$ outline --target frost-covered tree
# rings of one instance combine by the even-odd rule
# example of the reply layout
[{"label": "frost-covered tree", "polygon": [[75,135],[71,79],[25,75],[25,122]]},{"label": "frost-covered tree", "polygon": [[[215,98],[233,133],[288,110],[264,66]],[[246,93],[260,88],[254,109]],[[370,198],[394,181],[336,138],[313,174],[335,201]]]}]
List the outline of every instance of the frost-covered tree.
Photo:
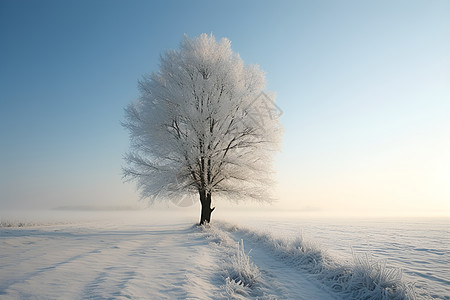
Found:
[{"label": "frost-covered tree", "polygon": [[282,128],[278,118],[274,115],[263,91],[265,87],[265,74],[257,65],[245,65],[239,55],[232,52],[230,42],[227,38],[217,42],[213,35],[203,34],[195,39],[185,38],[179,49],[166,51],[160,58],[160,68],[158,72],[145,76],[139,81],[140,97],[138,102],[130,104],[126,109],[126,120],[123,125],[130,131],[131,151],[124,156],[128,166],[124,169],[124,178],[135,180],[143,198],[149,198],[152,203],[156,200],[183,196],[187,194],[200,196],[201,208],[200,224],[210,222],[212,195],[220,195],[236,201],[252,198],[261,201],[270,200],[268,190],[271,183],[270,177],[272,156],[280,146]]}]

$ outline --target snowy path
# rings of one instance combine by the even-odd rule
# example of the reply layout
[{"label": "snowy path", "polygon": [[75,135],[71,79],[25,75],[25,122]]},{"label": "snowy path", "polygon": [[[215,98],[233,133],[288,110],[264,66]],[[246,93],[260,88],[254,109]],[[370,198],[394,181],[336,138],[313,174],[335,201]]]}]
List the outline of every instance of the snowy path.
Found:
[{"label": "snowy path", "polygon": [[166,219],[156,218],[150,221],[129,223],[125,221],[117,222],[89,222],[76,225],[56,225],[31,227],[16,229],[0,228],[0,299],[7,299],[142,299],[206,299],[243,298],[242,295],[227,292],[225,286],[225,270],[229,265],[230,259],[236,252],[236,244],[240,239],[244,239],[246,251],[252,249],[250,257],[262,273],[262,283],[258,292],[244,297],[266,299],[333,299],[314,282],[309,280],[307,275],[275,258],[260,245],[236,233],[227,232],[217,227],[215,231],[228,239],[228,243],[223,243],[211,236],[211,232],[193,227],[193,222],[185,219],[181,222],[171,222]]},{"label": "snowy path", "polygon": [[219,266],[208,250],[208,242],[203,237],[195,235],[191,224],[180,224],[171,226],[146,226],[132,230],[74,228],[62,226],[37,229],[1,229],[0,234],[0,299],[36,298],[59,298],[70,299],[93,298],[99,299],[110,298],[137,298],[166,299],[197,297],[209,298],[218,288],[217,284],[211,281],[211,274],[216,272],[210,266]]},{"label": "snowy path", "polygon": [[258,267],[267,281],[272,282],[272,285],[277,287],[276,293],[283,299],[303,299],[307,300],[314,299],[337,299],[334,296],[326,292],[323,288],[319,286],[319,283],[309,279],[307,272],[299,270],[297,267],[291,266],[270,254],[264,247],[248,238],[244,235],[240,233],[235,233],[231,236],[237,241],[242,240],[244,241],[246,252],[251,250],[250,255],[251,259]]},{"label": "snowy path", "polygon": [[245,248],[244,252],[250,257],[250,261],[258,268],[261,275],[259,279],[259,284],[254,285],[251,295],[255,295],[259,299],[313,299],[337,299],[337,297],[329,292],[328,288],[321,286],[319,282],[309,277],[308,273],[273,255],[273,253],[259,241],[256,241],[241,231],[230,230],[229,223],[218,222],[212,227],[212,232],[219,236],[223,240],[222,244],[228,245],[228,251],[231,255],[235,254],[238,243],[243,243]]}]

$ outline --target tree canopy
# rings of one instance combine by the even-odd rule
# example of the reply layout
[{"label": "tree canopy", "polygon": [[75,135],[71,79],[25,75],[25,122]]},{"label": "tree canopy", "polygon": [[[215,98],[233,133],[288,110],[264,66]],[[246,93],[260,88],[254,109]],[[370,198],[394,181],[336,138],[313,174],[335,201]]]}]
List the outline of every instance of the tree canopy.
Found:
[{"label": "tree canopy", "polygon": [[123,125],[130,131],[131,151],[124,156],[128,166],[123,169],[125,178],[135,180],[143,198],[148,198],[152,201],[169,199],[187,194],[199,194],[202,207],[208,206],[209,210],[208,223],[212,210],[210,206],[212,193],[235,201],[250,199],[261,201],[270,200],[268,189],[271,185],[271,163],[274,152],[280,149],[282,129],[273,100],[274,96],[263,92],[265,88],[265,73],[256,65],[245,65],[238,54],[233,53],[229,39],[222,39],[218,43],[213,35],[204,34],[194,39],[185,38],[178,49],[165,51],[160,60],[160,67],[158,71],[144,77],[139,82],[140,97],[138,103],[131,103],[126,109],[126,120]]}]

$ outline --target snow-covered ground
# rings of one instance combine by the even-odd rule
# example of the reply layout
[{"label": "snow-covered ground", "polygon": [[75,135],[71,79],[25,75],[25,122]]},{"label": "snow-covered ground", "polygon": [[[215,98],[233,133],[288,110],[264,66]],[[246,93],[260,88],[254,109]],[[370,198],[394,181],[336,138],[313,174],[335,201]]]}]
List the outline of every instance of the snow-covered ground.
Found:
[{"label": "snow-covered ground", "polygon": [[272,234],[277,237],[289,240],[301,237],[314,244],[315,248],[332,255],[333,261],[349,266],[366,257],[374,264],[383,264],[389,269],[402,271],[401,281],[406,284],[414,285],[414,291],[418,299],[431,297],[438,299],[450,299],[450,218],[347,218],[325,217],[318,214],[312,217],[310,213],[291,212],[293,213],[261,212],[256,213],[247,212],[230,214],[227,218],[228,222],[249,228],[251,232],[255,231]]},{"label": "snow-covered ground", "polygon": [[[249,283],[241,282],[232,274],[239,274],[239,269],[233,268],[233,260],[238,257],[238,247],[231,234],[217,228],[198,229],[193,218],[174,216],[170,213],[121,213],[108,219],[104,216],[96,221],[90,220],[58,222],[63,224],[51,224],[39,221],[16,223],[19,227],[4,227],[0,229],[0,299],[17,299],[32,298],[43,299],[120,298],[173,299],[198,298],[202,299],[215,298],[233,298],[250,297],[267,298],[328,299],[333,298],[316,283],[297,271],[283,268],[279,261],[267,254],[254,250],[258,255],[257,263],[261,271],[260,276],[256,273],[255,282]],[[249,257],[243,252],[244,259]]]},{"label": "snow-covered ground", "polygon": [[352,266],[342,265],[338,263],[322,249],[302,239],[282,239],[272,233],[250,229],[232,222],[215,221],[213,225],[201,228],[194,225],[197,221],[196,214],[177,211],[125,212],[63,214],[65,212],[55,212],[57,217],[38,215],[1,217],[0,240],[0,299],[7,299],[62,299],[100,298],[192,299],[340,299],[371,297],[370,299],[411,298],[415,295],[412,287],[402,280],[395,271],[369,259],[362,259]]}]

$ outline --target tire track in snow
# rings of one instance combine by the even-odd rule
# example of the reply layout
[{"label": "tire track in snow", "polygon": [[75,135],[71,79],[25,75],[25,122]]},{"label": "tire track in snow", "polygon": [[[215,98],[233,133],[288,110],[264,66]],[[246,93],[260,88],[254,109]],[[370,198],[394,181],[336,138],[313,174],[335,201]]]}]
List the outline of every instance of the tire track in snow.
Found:
[{"label": "tire track in snow", "polygon": [[[152,287],[152,281],[163,274],[154,274],[157,267],[153,262],[157,261],[162,262],[168,259],[168,254],[157,250],[174,246],[174,239],[166,239],[165,234],[160,231],[149,231],[146,235],[142,235],[137,239],[128,240],[113,247],[118,250],[108,255],[111,259],[104,264],[96,268],[97,276],[92,280],[86,284],[83,293],[83,298],[112,298],[121,296],[127,298],[132,298],[147,297],[152,294],[157,294],[158,289]],[[166,287],[165,289],[183,296],[183,290],[174,288],[173,286]],[[160,284],[158,288],[164,288],[164,284]]]},{"label": "tire track in snow", "polygon": [[[13,277],[5,280],[0,283],[0,295],[5,295],[9,293],[9,290],[15,290],[16,294],[26,298],[32,297],[34,293],[33,289],[30,289],[29,292],[26,292],[27,289],[21,289],[21,285],[29,285],[30,281],[37,278],[39,282],[46,272],[47,273],[55,271],[59,268],[63,266],[74,262],[91,254],[100,253],[100,248],[76,255],[75,255],[46,267],[40,267],[33,271],[22,274],[18,276],[10,275]],[[18,287],[14,286],[18,285]]]}]

